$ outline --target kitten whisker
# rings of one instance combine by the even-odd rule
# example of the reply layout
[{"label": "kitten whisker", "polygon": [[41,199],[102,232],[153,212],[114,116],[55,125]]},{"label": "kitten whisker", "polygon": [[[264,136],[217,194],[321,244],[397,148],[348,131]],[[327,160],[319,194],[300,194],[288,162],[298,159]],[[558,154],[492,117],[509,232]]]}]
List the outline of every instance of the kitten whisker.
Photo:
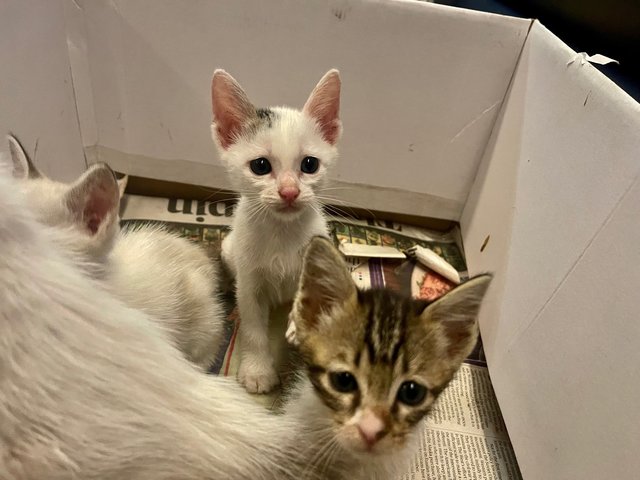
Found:
[{"label": "kitten whisker", "polygon": [[[317,195],[317,198],[326,206],[331,206],[335,208],[341,207],[342,208],[355,208],[360,209],[368,213],[374,219],[376,219],[376,216],[373,211],[362,205],[354,202],[349,202],[333,197],[322,195]],[[333,203],[337,203],[339,204],[338,206]]]},{"label": "kitten whisker", "polygon": [[361,208],[365,209],[366,207],[365,206],[353,201],[349,201],[338,198],[334,196],[328,195],[316,194],[317,198],[323,198],[333,202],[337,202],[343,204],[350,204],[357,208]]},{"label": "kitten whisker", "polygon": [[329,205],[324,205],[324,207],[328,212],[330,216],[340,218],[346,221],[360,220],[356,216],[342,210],[340,208]]},{"label": "kitten whisker", "polygon": [[[352,224],[354,220],[358,220],[356,217],[344,215],[337,211],[331,211],[327,212],[323,211],[321,207],[317,207],[316,210],[319,214],[322,214],[328,217],[327,220],[331,222],[336,223],[346,228],[348,224]],[[326,208],[326,206],[323,207]],[[329,215],[326,214],[329,213]]]},{"label": "kitten whisker", "polygon": [[324,478],[326,475],[328,467],[333,464],[333,460],[335,456],[340,450],[340,445],[335,437],[332,443],[332,448],[329,449],[329,453],[326,458],[324,464],[320,470],[320,476]]},{"label": "kitten whisker", "polygon": [[307,473],[309,472],[317,474],[316,466],[321,463],[325,456],[327,451],[332,447],[335,441],[335,437],[333,432],[327,432],[328,434],[321,437],[320,441],[316,442],[307,448],[308,451],[311,451],[313,447],[314,447],[320,443],[322,443],[321,447],[316,451],[310,459],[306,467],[302,473],[302,478],[308,478]]},{"label": "kitten whisker", "polygon": [[[334,209],[334,211],[329,211],[329,221],[333,221],[343,226],[347,225],[339,220],[341,219],[348,223],[352,223],[353,221],[358,219],[353,216],[348,216],[343,214],[338,210],[335,209],[335,207],[325,205],[324,208],[329,209]],[[316,211],[319,213],[323,213],[319,207]]]},{"label": "kitten whisker", "polygon": [[254,221],[263,219],[267,212],[269,207],[265,204],[260,202],[248,202],[247,204],[249,208],[247,213],[248,215],[248,219]]},{"label": "kitten whisker", "polygon": [[212,189],[207,187],[197,186],[198,189],[205,192],[209,194],[208,196],[204,198],[204,201],[208,201],[215,196],[224,190],[225,189]]},{"label": "kitten whisker", "polygon": [[249,212],[247,219],[250,221],[253,221],[262,220],[264,216],[264,213],[265,209],[263,208],[258,208]]}]

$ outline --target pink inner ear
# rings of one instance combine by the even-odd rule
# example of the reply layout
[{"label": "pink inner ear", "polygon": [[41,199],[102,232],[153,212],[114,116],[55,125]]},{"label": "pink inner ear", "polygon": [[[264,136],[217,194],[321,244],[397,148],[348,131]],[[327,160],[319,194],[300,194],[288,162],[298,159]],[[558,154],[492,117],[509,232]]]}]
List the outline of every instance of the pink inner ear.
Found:
[{"label": "pink inner ear", "polygon": [[339,120],[333,120],[332,122],[327,124],[321,125],[321,129],[323,133],[323,136],[326,141],[332,145],[336,143],[340,135],[340,125]]},{"label": "pink inner ear", "polygon": [[336,143],[339,138],[341,131],[341,124],[339,119],[340,97],[340,80],[337,73],[328,73],[320,82],[316,87],[305,104],[304,111],[310,116],[315,119],[319,126],[324,139],[332,145]]},{"label": "pink inner ear", "polygon": [[216,126],[216,134],[221,146],[225,149],[229,148],[234,142],[251,116],[255,115],[255,109],[246,96],[243,90],[232,77],[225,72],[216,72],[212,80],[212,100],[213,120]]},{"label": "pink inner ear", "polygon": [[101,219],[96,216],[94,216],[94,217],[86,219],[86,222],[88,227],[92,234],[96,234],[99,228],[101,221]]},{"label": "pink inner ear", "polygon": [[83,220],[87,228],[95,235],[98,231],[100,227],[107,217],[110,211],[114,209],[115,205],[112,193],[107,189],[101,186],[99,186],[92,192],[86,201],[83,213]]},{"label": "pink inner ear", "polygon": [[339,97],[325,97],[320,94],[316,95],[321,98],[313,98],[311,103],[305,109],[310,116],[315,119],[319,126],[324,139],[332,145],[336,143],[340,134],[340,121],[338,117],[339,113]]},{"label": "pink inner ear", "polygon": [[232,145],[234,139],[240,132],[242,125],[238,114],[235,109],[235,105],[232,98],[224,88],[215,86],[213,89],[213,119],[216,125],[216,132],[221,145],[225,149]]},{"label": "pink inner ear", "polygon": [[216,129],[217,135],[221,145],[224,149],[228,149],[232,145],[239,134],[241,130],[241,124],[228,121],[226,123],[221,120],[216,122]]}]

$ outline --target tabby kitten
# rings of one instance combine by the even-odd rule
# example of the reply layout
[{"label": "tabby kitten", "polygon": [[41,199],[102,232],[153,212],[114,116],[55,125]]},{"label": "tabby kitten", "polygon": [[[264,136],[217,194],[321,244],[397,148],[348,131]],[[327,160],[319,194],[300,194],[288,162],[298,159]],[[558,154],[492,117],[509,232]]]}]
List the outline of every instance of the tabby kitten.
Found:
[{"label": "tabby kitten", "polygon": [[390,479],[406,472],[410,461],[416,452],[423,419],[476,343],[478,331],[477,317],[481,303],[491,279],[490,275],[476,276],[432,303],[404,297],[388,289],[360,290],[356,287],[340,254],[326,238],[314,238],[306,252],[299,288],[290,317],[296,328],[296,339],[307,369],[311,386],[303,384],[297,394],[310,399],[319,398],[321,403],[308,418],[308,428],[327,432],[326,444],[315,447],[331,458],[327,459],[328,478]]},{"label": "tabby kitten", "polygon": [[241,195],[234,217],[231,232],[222,245],[222,258],[236,277],[238,307],[241,320],[239,331],[241,358],[238,374],[239,381],[252,393],[266,393],[279,383],[268,341],[267,330],[270,308],[292,300],[297,287],[304,248],[313,236],[327,235],[327,227],[317,195],[325,180],[327,172],[338,156],[336,145],[342,129],[339,117],[340,77],[336,70],[329,71],[320,81],[310,95],[302,111],[281,107],[263,109],[253,106],[239,84],[224,70],[216,70],[212,78],[213,137],[234,187]]}]

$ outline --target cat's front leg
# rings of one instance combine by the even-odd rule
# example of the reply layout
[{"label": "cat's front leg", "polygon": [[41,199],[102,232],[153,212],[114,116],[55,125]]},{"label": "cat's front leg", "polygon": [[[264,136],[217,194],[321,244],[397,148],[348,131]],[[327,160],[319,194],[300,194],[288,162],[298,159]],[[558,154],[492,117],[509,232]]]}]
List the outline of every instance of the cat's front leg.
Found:
[{"label": "cat's front leg", "polygon": [[249,279],[241,275],[238,279],[237,290],[237,297],[240,319],[239,334],[241,353],[240,364],[238,372],[238,380],[246,389],[250,393],[268,393],[279,384],[279,378],[275,369],[272,355],[270,351],[268,334],[269,306],[268,299],[260,297],[260,289]]},{"label": "cat's front leg", "polygon": [[237,270],[233,254],[234,236],[235,238],[234,231],[231,231],[223,240],[221,244],[221,259],[223,264],[229,272],[234,278],[237,277]]}]

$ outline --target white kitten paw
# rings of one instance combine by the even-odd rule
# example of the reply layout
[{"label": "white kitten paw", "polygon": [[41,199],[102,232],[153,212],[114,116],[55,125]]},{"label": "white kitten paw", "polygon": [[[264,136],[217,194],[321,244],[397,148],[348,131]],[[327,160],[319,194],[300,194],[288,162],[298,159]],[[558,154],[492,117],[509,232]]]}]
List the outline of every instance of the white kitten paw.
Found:
[{"label": "white kitten paw", "polygon": [[266,363],[259,364],[244,360],[241,364],[238,371],[238,379],[241,385],[243,385],[249,393],[265,394],[273,390],[280,382],[278,375],[274,368],[270,365],[266,365]]}]

